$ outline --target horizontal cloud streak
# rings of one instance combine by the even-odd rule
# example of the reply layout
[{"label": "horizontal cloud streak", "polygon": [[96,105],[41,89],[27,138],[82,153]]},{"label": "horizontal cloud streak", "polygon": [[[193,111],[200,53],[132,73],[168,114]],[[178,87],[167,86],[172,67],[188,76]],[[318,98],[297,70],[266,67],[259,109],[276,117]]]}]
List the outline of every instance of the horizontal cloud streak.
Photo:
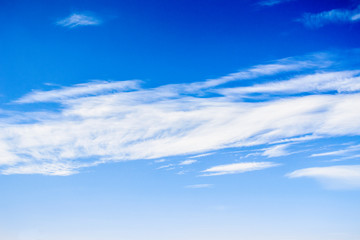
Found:
[{"label": "horizontal cloud streak", "polygon": [[261,1],[257,3],[261,6],[272,6],[287,2],[292,1],[294,0],[264,0],[266,1]]},{"label": "horizontal cloud streak", "polygon": [[333,189],[345,189],[360,188],[360,165],[339,165],[341,166],[319,167],[308,168],[297,170],[287,175],[290,178],[297,178],[304,177],[313,178],[321,182],[325,187]]},{"label": "horizontal cloud streak", "polygon": [[265,149],[265,150],[262,154],[263,156],[272,157],[276,157],[283,156],[291,154],[286,150],[289,145],[290,144],[282,144],[280,145],[276,145],[272,147]]},{"label": "horizontal cloud streak", "polygon": [[349,153],[354,154],[354,152],[359,152],[360,150],[360,145],[352,145],[344,149],[333,151],[326,152],[313,154],[312,153],[311,157],[318,157],[327,156],[342,155],[347,154]]},{"label": "horizontal cloud streak", "polygon": [[109,82],[105,81],[95,81],[88,83],[82,84],[78,84],[74,86],[70,87],[64,87],[60,89],[47,91],[35,91],[15,101],[17,103],[25,103],[48,102],[56,102],[71,98],[89,95],[93,95],[101,93],[104,93],[108,91],[124,91],[136,89],[139,87],[139,81],[132,80],[134,81]]},{"label": "horizontal cloud streak", "polygon": [[225,95],[236,94],[236,95],[243,94],[261,93],[284,94],[293,94],[311,92],[326,92],[330,91],[345,92],[355,92],[360,91],[360,71],[343,71],[339,72],[330,72],[310,74],[310,75],[296,77],[285,81],[281,81],[271,82],[263,84],[258,84],[253,86],[247,87],[233,88],[229,89],[219,90],[218,92]]},{"label": "horizontal cloud streak", "polygon": [[189,159],[190,160],[185,160],[179,163],[179,165],[190,165],[197,162],[197,160],[193,160]]},{"label": "horizontal cloud streak", "polygon": [[292,57],[281,59],[270,64],[258,65],[252,67],[246,70],[241,71],[234,73],[215,79],[210,79],[204,82],[198,82],[186,85],[185,89],[190,92],[214,87],[231,82],[242,80],[246,80],[253,79],[265,76],[271,76],[277,74],[316,68],[317,69],[325,68],[332,64],[332,61],[328,58],[328,54],[324,53],[316,53],[318,54],[313,54],[300,58]]},{"label": "horizontal cloud streak", "polygon": [[222,165],[215,166],[202,171],[204,173],[203,176],[213,176],[229,174],[234,174],[247,172],[252,171],[260,170],[272,167],[274,167],[280,165],[272,162],[244,162],[242,163],[237,163]]},{"label": "horizontal cloud streak", "polygon": [[357,7],[357,8],[353,10],[343,9],[334,9],[329,11],[325,11],[320,13],[306,13],[299,21],[303,22],[306,26],[313,28],[318,28],[331,23],[337,23],[356,22],[360,20],[360,6]]},{"label": "horizontal cloud streak", "polygon": [[87,14],[83,14],[75,13],[66,18],[58,21],[57,24],[62,26],[72,28],[80,26],[97,25],[98,25],[102,22],[99,19],[93,16]]},{"label": "horizontal cloud streak", "polygon": [[[190,84],[171,84],[148,89],[141,88],[136,81],[112,82],[91,82],[48,91],[35,91],[19,99],[16,103],[56,102],[60,104],[58,111],[11,112],[11,117],[0,117],[0,170],[3,174],[22,173],[34,173],[54,175],[67,175],[78,172],[80,168],[92,166],[108,162],[142,159],[155,159],[178,155],[202,154],[230,147],[238,147],[312,139],[333,136],[360,135],[360,109],[360,93],[357,92],[358,70],[331,71],[325,68],[331,63],[326,54],[316,54],[318,61],[310,60],[308,56],[279,61],[274,65],[259,65],[243,71],[237,76],[227,77]],[[277,74],[291,71],[297,71],[294,76],[286,80],[241,87],[224,87],[220,89],[215,87],[245,76],[254,78],[264,76],[278,78]],[[263,156],[271,157],[287,155],[285,144],[265,149]],[[268,96],[257,101],[246,101],[253,94],[262,94],[266,92]],[[291,91],[301,93],[306,90],[307,95],[290,96]],[[314,73],[308,68],[324,68],[320,73]],[[328,93],[335,89],[336,94]]]}]

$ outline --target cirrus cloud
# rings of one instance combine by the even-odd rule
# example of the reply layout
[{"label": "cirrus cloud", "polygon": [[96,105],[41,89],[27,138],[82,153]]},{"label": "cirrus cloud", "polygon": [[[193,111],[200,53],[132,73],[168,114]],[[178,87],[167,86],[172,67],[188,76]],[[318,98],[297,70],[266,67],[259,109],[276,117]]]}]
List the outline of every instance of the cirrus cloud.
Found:
[{"label": "cirrus cloud", "polygon": [[[302,57],[282,59],[268,64],[259,65],[216,79],[186,84],[171,84],[150,88],[142,88],[138,81],[92,82],[45,91],[36,90],[12,102],[16,104],[47,103],[56,103],[58,107],[45,108],[29,111],[4,111],[0,119],[0,173],[5,174],[31,174],[66,175],[77,173],[82,168],[110,162],[144,159],[162,159],[170,156],[185,155],[205,156],[220,149],[300,141],[337,136],[360,135],[360,109],[360,95],[358,85],[360,69],[351,69],[333,70],[330,65],[333,61],[328,54],[313,54]],[[263,157],[286,156],[286,145],[279,145],[265,149]],[[243,86],[242,81],[253,79],[260,83],[262,77],[266,77],[269,82]],[[221,173],[208,170],[208,175]],[[227,86],[231,81],[233,86]]]},{"label": "cirrus cloud", "polygon": [[64,27],[75,28],[73,27],[83,26],[98,25],[101,23],[100,19],[99,19],[94,16],[87,14],[86,14],[75,13],[64,19],[57,21],[57,25],[59,25]]},{"label": "cirrus cloud", "polygon": [[318,167],[308,168],[297,170],[286,175],[290,178],[299,178],[303,177],[312,178],[318,181],[322,184],[327,188],[334,189],[347,189],[360,188],[360,165],[338,165],[340,166]]},{"label": "cirrus cloud", "polygon": [[305,26],[312,28],[318,28],[323,26],[327,24],[336,23],[354,23],[359,21],[360,19],[360,5],[356,7],[358,8],[352,9],[333,9],[328,11],[324,11],[319,13],[305,13],[301,19],[298,20],[303,23],[304,23]]},{"label": "cirrus cloud", "polygon": [[279,166],[279,164],[271,162],[243,162],[241,163],[237,163],[221,165],[215,166],[202,171],[204,174],[201,176],[215,176],[229,174],[234,174],[248,172],[252,171],[261,170],[272,167]]}]

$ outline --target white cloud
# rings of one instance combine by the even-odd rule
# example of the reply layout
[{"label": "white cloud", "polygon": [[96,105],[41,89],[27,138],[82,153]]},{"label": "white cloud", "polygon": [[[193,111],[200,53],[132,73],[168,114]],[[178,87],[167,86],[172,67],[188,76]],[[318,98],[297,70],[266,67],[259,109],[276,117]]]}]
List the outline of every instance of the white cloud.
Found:
[{"label": "white cloud", "polygon": [[202,153],[204,154],[193,155],[195,156],[191,156],[188,158],[200,158],[212,155],[215,153]]},{"label": "white cloud", "polygon": [[193,160],[189,159],[190,160],[185,160],[179,163],[179,165],[189,165],[197,162],[197,160]]},{"label": "white cloud", "polygon": [[79,26],[95,25],[99,25],[101,22],[99,19],[93,16],[87,14],[83,14],[75,13],[66,18],[58,21],[57,24],[66,27],[73,28]]},{"label": "white cloud", "polygon": [[336,150],[338,151],[323,152],[325,153],[312,154],[311,157],[327,156],[338,155],[342,154],[348,151],[344,150]]},{"label": "white cloud", "polygon": [[154,161],[156,163],[161,163],[167,161],[164,159],[159,159]]},{"label": "white cloud", "polygon": [[18,166],[14,167],[10,167],[2,171],[2,174],[6,175],[17,174],[40,174],[47,175],[62,176],[66,176],[78,173],[79,172],[75,170],[73,165],[68,164],[68,163],[59,162],[57,163],[46,163],[27,165]]},{"label": "white cloud", "polygon": [[259,5],[262,6],[272,6],[287,2],[294,1],[292,0],[266,0],[258,2]]},{"label": "white cloud", "polygon": [[241,163],[237,163],[222,165],[215,166],[202,171],[204,173],[203,176],[212,176],[230,174],[244,173],[245,172],[260,170],[272,167],[279,166],[279,164],[271,162],[245,162]]},{"label": "white cloud", "polygon": [[287,147],[290,145],[288,144],[283,144],[279,145],[276,145],[266,149],[265,150],[262,154],[264,156],[270,157],[274,157],[285,156],[291,154],[287,151]]},{"label": "white cloud", "polygon": [[62,101],[67,99],[90,95],[109,93],[113,93],[115,91],[125,91],[137,89],[139,88],[139,81],[134,80],[130,81],[113,82],[103,81],[93,81],[88,83],[80,84],[75,85],[71,87],[63,87],[59,89],[47,91],[34,91],[30,93],[15,101],[17,103],[24,103],[47,102],[57,102]]},{"label": "white cloud", "polygon": [[307,13],[299,20],[302,22],[307,26],[313,28],[318,28],[331,23],[344,23],[348,22],[349,23],[356,22],[360,20],[360,6],[356,7],[358,8],[352,10],[346,9],[335,9],[318,13]]},{"label": "white cloud", "polygon": [[193,185],[189,185],[184,187],[186,188],[190,188],[194,189],[203,188],[209,188],[213,186],[213,184],[197,184]]},{"label": "white cloud", "polygon": [[272,144],[284,143],[293,142],[300,142],[313,140],[321,138],[321,136],[311,135],[307,135],[305,136],[290,138],[283,139],[276,141],[270,143]]},{"label": "white cloud", "polygon": [[178,175],[183,175],[187,173],[189,171],[182,170],[176,173]]},{"label": "white cloud", "polygon": [[[208,99],[204,98],[156,99],[149,103],[143,103],[139,97],[132,96],[136,93],[118,93],[110,95],[91,97],[66,101],[63,109],[59,114],[50,113],[49,118],[45,116],[35,122],[18,124],[3,118],[0,130],[1,134],[0,141],[5,155],[12,156],[1,162],[11,164],[24,162],[28,164],[39,163],[46,160],[52,160],[55,165],[59,161],[69,161],[81,158],[96,158],[111,161],[116,161],[138,159],[157,158],[203,151],[215,150],[227,147],[246,146],[266,143],[287,138],[309,134],[324,135],[335,135],[360,134],[360,128],[358,121],[360,114],[355,106],[360,105],[360,98],[359,94],[341,95],[309,96],[263,102],[246,103],[229,101],[225,98]],[[144,93],[144,98],[150,97]]]},{"label": "white cloud", "polygon": [[189,84],[183,85],[176,85],[179,89],[181,86],[181,89],[188,92],[192,92],[215,87],[231,82],[245,80],[253,79],[266,76],[270,76],[278,74],[287,73],[295,71],[299,71],[309,69],[320,69],[325,68],[329,66],[333,63],[328,53],[316,53],[300,57],[293,57],[285,58],[275,61],[272,63],[253,66],[253,67],[215,79],[209,79],[204,82],[197,82]]},{"label": "white cloud", "polygon": [[[326,81],[333,87],[325,89],[337,89],[348,80],[356,85],[352,79],[357,77],[357,70],[332,72],[323,69],[322,73],[314,74],[309,68],[323,68],[333,61],[327,58],[328,54],[316,54],[316,60],[309,60],[309,56],[277,61],[276,64],[259,65],[225,77],[192,84],[171,84],[148,89],[141,88],[136,81],[112,82],[93,82],[47,91],[35,91],[19,99],[16,103],[57,102],[60,106],[53,111],[47,110],[28,112],[13,111],[0,116],[0,172],[5,174],[18,173],[35,173],[55,175],[65,175],[77,172],[80,168],[110,162],[143,159],[158,159],[177,155],[204,154],[224,148],[250,146],[262,144],[303,141],[320,137],[326,137],[350,135],[360,135],[360,108],[360,93],[353,91],[340,91],[336,94],[319,91]],[[255,85],[248,87],[236,87],[242,94],[229,93],[234,87],[221,88],[225,95],[214,95],[215,87],[230,81],[267,76],[267,79],[278,79],[278,75],[285,72],[290,76],[290,71],[307,71],[280,82],[284,92],[297,88],[306,89],[307,94],[294,96],[283,94],[279,96],[279,91],[270,84]],[[250,94],[265,91],[270,96],[259,101],[244,101]],[[285,153],[285,146],[271,149],[264,153],[267,157]],[[298,79],[304,79],[303,86],[299,86]],[[329,82],[327,78],[334,80]]]},{"label": "white cloud", "polygon": [[328,72],[318,73],[297,77],[286,80],[267,83],[254,85],[255,86],[221,89],[217,91],[220,93],[226,95],[238,95],[240,94],[245,95],[255,93],[260,94],[258,93],[294,94],[308,92],[327,92],[331,91],[344,92],[355,92],[360,90],[360,77],[359,75],[360,71],[356,70],[352,71]]},{"label": "white cloud", "polygon": [[347,160],[351,159],[360,158],[360,154],[349,154],[351,155],[335,159],[329,160],[329,162],[335,162]]},{"label": "white cloud", "polygon": [[353,153],[357,151],[360,151],[360,145],[352,145],[344,149],[338,150],[325,152],[321,153],[312,154],[311,157],[331,156],[336,155],[343,155],[349,153]]},{"label": "white cloud", "polygon": [[327,188],[334,189],[345,189],[360,188],[360,165],[339,165],[341,166],[319,167],[307,168],[294,171],[286,175],[290,178],[295,178],[306,177],[313,178],[317,180],[321,183]]},{"label": "white cloud", "polygon": [[352,21],[356,21],[360,20],[360,13],[357,14],[353,15],[352,15],[351,19]]},{"label": "white cloud", "polygon": [[168,165],[163,165],[155,169],[171,169],[169,168],[174,169],[171,167],[175,166],[172,164],[166,164]]}]

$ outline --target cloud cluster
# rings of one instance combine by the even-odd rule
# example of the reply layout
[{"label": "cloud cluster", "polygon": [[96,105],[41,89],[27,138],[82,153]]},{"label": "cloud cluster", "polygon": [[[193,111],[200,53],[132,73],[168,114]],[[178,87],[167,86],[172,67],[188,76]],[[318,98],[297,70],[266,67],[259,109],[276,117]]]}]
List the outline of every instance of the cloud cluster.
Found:
[{"label": "cloud cluster", "polygon": [[[282,143],[335,136],[360,135],[360,112],[359,69],[331,69],[333,60],[326,54],[314,54],[302,57],[282,59],[269,64],[259,65],[216,79],[187,84],[172,84],[150,88],[142,88],[138,81],[102,82],[92,82],[46,91],[34,91],[15,101],[15,104],[45,103],[54,102],[58,104],[58,108],[24,112],[14,111],[0,118],[0,173],[5,174],[27,174],[68,175],[78,172],[81,168],[95,166],[102,163],[143,159],[157,159],[177,155],[202,154],[226,148],[258,145],[278,142]],[[274,163],[261,162],[244,165],[234,165],[227,170],[217,167],[206,169],[205,174],[217,175],[273,166]],[[280,146],[266,149],[262,156],[270,157],[287,155],[285,144]],[[247,83],[252,79],[256,80],[257,84],[243,86],[246,79]],[[267,81],[259,84],[265,76]]]}]

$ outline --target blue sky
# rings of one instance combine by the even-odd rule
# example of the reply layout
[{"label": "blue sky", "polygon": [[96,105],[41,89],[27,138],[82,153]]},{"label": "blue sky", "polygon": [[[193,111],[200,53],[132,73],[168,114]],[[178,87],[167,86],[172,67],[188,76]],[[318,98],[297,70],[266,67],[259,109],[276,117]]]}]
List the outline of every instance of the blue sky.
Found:
[{"label": "blue sky", "polygon": [[304,1],[300,0],[228,1],[162,1],[158,0],[106,1],[4,1],[0,1],[0,238],[8,240],[98,240],[182,239],[211,240],[219,239],[278,240],[351,240],[360,239],[360,163],[360,45],[360,1]]}]

